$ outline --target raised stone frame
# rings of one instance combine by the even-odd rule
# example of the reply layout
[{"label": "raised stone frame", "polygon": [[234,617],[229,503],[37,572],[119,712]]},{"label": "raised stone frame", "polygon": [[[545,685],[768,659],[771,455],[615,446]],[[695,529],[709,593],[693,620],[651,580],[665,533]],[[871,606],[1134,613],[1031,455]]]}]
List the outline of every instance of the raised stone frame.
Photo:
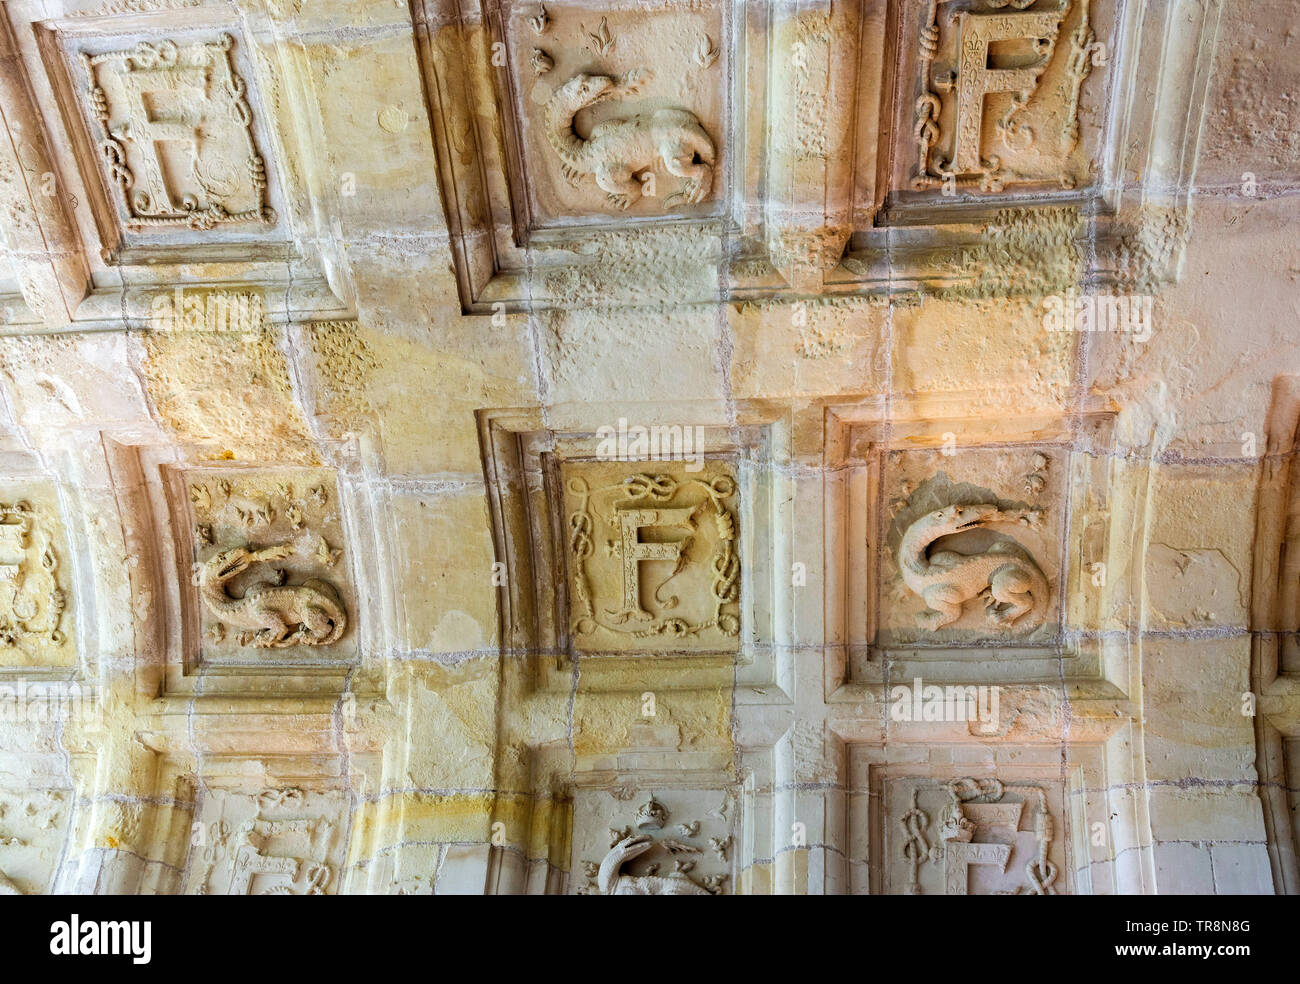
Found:
[{"label": "raised stone frame", "polygon": [[[885,815],[884,784],[892,779],[916,776],[941,780],[994,777],[1006,783],[1060,783],[1064,788],[1065,816],[1055,817],[1055,839],[1061,843],[1064,860],[1057,881],[1068,894],[1142,894],[1150,892],[1153,882],[1144,804],[1125,784],[1122,748],[1125,738],[1122,728],[1100,741],[1068,744],[1064,761],[1059,746],[1031,744],[969,750],[939,743],[873,745],[846,741],[845,856],[837,861],[844,866],[846,894],[881,894],[892,888],[887,882],[888,852],[898,848],[898,817]],[[1110,836],[1100,845],[1092,835],[1095,824],[1104,824]],[[926,832],[932,841],[939,836],[934,822]]]},{"label": "raised stone frame", "polygon": [[69,518],[82,515],[85,508],[80,490],[71,476],[71,460],[62,453],[54,460],[69,469],[52,475],[25,455],[9,453],[3,456],[5,480],[0,486],[0,497],[16,501],[32,495],[40,495],[45,509],[54,510],[58,514],[46,518],[58,521],[58,527],[49,531],[56,564],[55,581],[63,596],[64,604],[59,627],[69,649],[69,660],[54,664],[0,665],[0,685],[21,680],[76,685],[87,698],[97,691],[107,667],[102,666],[99,653],[94,574],[90,567],[92,551],[87,529]]},{"label": "raised stone frame", "polygon": [[[655,748],[652,741],[644,747],[628,748],[619,754],[617,766],[599,762],[575,762],[568,744],[547,744],[528,748],[532,788],[519,792],[527,799],[526,809],[501,812],[507,841],[492,848],[487,877],[489,894],[569,895],[573,879],[582,880],[583,873],[574,871],[573,848],[574,796],[587,792],[615,792],[630,796],[659,787],[716,791],[730,795],[736,813],[731,819],[732,835],[731,879],[725,894],[753,894],[749,872],[753,866],[756,844],[761,854],[765,836],[771,833],[763,816],[770,803],[769,797],[758,793],[761,784],[753,773],[738,775],[711,755]],[[634,810],[638,801],[632,797],[628,802]],[[499,804],[508,797],[498,795]]]},{"label": "raised stone frame", "polygon": [[[1076,699],[1123,700],[1131,690],[1131,643],[1119,632],[1102,625],[1103,614],[1118,606],[1137,611],[1140,587],[1127,578],[1110,577],[1102,587],[1090,584],[1094,564],[1110,565],[1112,550],[1126,550],[1141,539],[1141,530],[1120,529],[1110,513],[1113,484],[1107,477],[1118,464],[1113,442],[1114,414],[1100,411],[1066,416],[1040,415],[999,422],[984,418],[909,417],[897,407],[891,424],[882,400],[851,406],[831,406],[826,409],[827,438],[824,454],[827,543],[839,546],[826,554],[827,654],[825,684],[828,700],[842,688],[870,687],[920,676],[936,684],[973,682],[976,668],[990,658],[987,647],[902,646],[884,650],[876,636],[880,562],[888,519],[881,482],[882,457],[894,449],[940,448],[945,433],[955,434],[961,448],[976,449],[982,446],[1051,449],[1066,466],[1060,582],[1052,588],[1061,627],[1058,637],[1044,644],[1017,644],[1013,637],[995,645],[998,680],[1002,684],[1070,684]],[[1088,600],[1067,610],[1062,607],[1062,597]],[[950,472],[960,479],[960,451],[956,452]],[[1090,507],[1085,489],[1095,498]]]},{"label": "raised stone frame", "polygon": [[1258,750],[1256,763],[1274,885],[1280,894],[1300,892],[1300,729],[1300,609],[1296,609],[1300,593],[1300,376],[1286,375],[1275,378],[1260,472],[1250,616],[1251,644],[1251,692],[1256,703],[1254,719]]},{"label": "raised stone frame", "polygon": [[[397,540],[380,536],[376,527],[385,520],[382,505],[363,492],[364,485],[351,471],[358,463],[345,461],[334,472],[343,532],[343,559],[337,577],[350,586],[345,596],[356,598],[348,612],[351,643],[346,654],[311,653],[291,660],[277,658],[274,650],[251,650],[255,657],[235,663],[214,663],[201,657],[198,599],[191,581],[194,535],[187,479],[215,466],[197,455],[110,442],[107,446],[111,473],[137,491],[121,503],[138,533],[137,547],[142,560],[131,573],[133,594],[157,598],[137,628],[143,640],[135,674],[137,690],[183,699],[200,694],[254,695],[273,684],[281,694],[334,700],[343,692],[359,697],[383,697],[388,666],[383,654],[392,649],[391,626],[359,617],[362,611],[389,610],[394,581],[388,565],[396,561],[380,544]],[[250,473],[293,474],[304,470],[299,466],[244,466]]]},{"label": "raised stone frame", "polygon": [[86,878],[118,885],[118,890],[174,895],[183,891],[202,846],[195,835],[205,796],[209,789],[255,796],[259,790],[297,788],[307,792],[336,796],[341,804],[337,823],[338,853],[343,858],[326,889],[326,894],[350,894],[380,891],[382,886],[370,885],[371,866],[367,861],[377,844],[360,842],[361,830],[355,819],[363,804],[373,801],[381,787],[382,755],[378,749],[356,748],[343,757],[335,745],[330,712],[304,715],[302,729],[273,746],[250,737],[238,715],[197,732],[194,747],[179,741],[174,733],[154,732],[142,736],[156,754],[156,776],[152,802],[157,811],[147,842],[146,856],[127,855],[105,848],[90,852],[100,854],[98,867],[82,859],[81,870],[62,871],[62,891],[87,891]]},{"label": "raised stone frame", "polygon": [[[853,224],[854,234],[841,266],[828,280],[837,289],[854,291],[924,287],[959,289],[970,284],[965,255],[985,243],[1001,209],[1071,206],[1080,214],[1079,240],[1094,244],[1086,259],[1085,279],[1100,287],[1169,281],[1176,278],[1182,258],[1182,234],[1171,235],[1168,248],[1148,252],[1133,248],[1154,222],[1179,227],[1186,221],[1187,193],[1194,171],[1222,4],[1217,0],[1191,5],[1154,0],[1087,0],[1095,10],[1100,7],[1115,30],[1106,66],[1094,68],[1084,85],[1105,84],[1095,180],[1074,189],[1011,186],[995,194],[975,192],[942,198],[936,189],[917,193],[903,186],[901,162],[916,160],[916,65],[911,53],[920,47],[919,25],[904,23],[904,14],[917,0],[888,0],[887,35],[900,40],[885,56],[882,116],[891,122],[878,126],[877,173],[871,197],[857,199]],[[1138,79],[1154,79],[1154,92],[1137,84]],[[947,265],[952,274],[929,272]],[[937,0],[941,13],[951,0]]]},{"label": "raised stone frame", "polygon": [[[780,576],[781,562],[773,558],[774,543],[783,541],[784,516],[778,507],[780,478],[773,463],[788,435],[780,421],[755,412],[753,420],[734,429],[705,425],[704,458],[729,460],[736,472],[741,566],[739,651],[658,651],[639,656],[626,652],[578,651],[568,627],[570,604],[566,573],[566,538],[559,480],[560,463],[596,460],[598,424],[558,432],[547,428],[536,411],[480,411],[479,428],[485,463],[497,561],[505,565],[500,600],[500,636],[504,655],[532,660],[537,688],[566,690],[571,686],[572,658],[682,659],[677,685],[687,689],[733,666],[741,685],[774,685],[789,654],[777,643],[785,621],[778,613],[787,610],[789,577]],[[691,421],[692,409],[684,407],[678,420]],[[629,473],[639,466],[631,461]]]},{"label": "raised stone frame", "polygon": [[[538,310],[560,305],[557,298],[547,296],[546,277],[567,269],[580,277],[607,237],[653,236],[656,227],[692,228],[715,253],[742,228],[740,188],[755,180],[743,163],[743,130],[736,104],[745,84],[746,35],[742,8],[722,0],[710,4],[722,14],[723,37],[711,39],[725,56],[713,68],[721,74],[725,124],[713,139],[725,148],[726,174],[715,175],[716,208],[711,215],[684,219],[670,215],[640,218],[608,217],[597,226],[579,221],[540,225],[524,193],[525,167],[514,100],[524,81],[515,77],[510,66],[524,63],[505,25],[520,8],[537,11],[537,3],[456,3],[449,0],[410,0],[439,168],[439,176],[462,306],[467,313],[491,313],[498,310]],[[622,271],[630,281],[653,279],[653,261],[647,261],[639,273],[636,261]],[[543,43],[544,37],[520,36],[519,44]],[[480,120],[481,107],[492,107],[491,120]],[[507,53],[493,61],[493,50]]]},{"label": "raised stone frame", "polygon": [[[325,217],[337,213],[338,182],[330,176],[320,129],[312,120],[318,111],[313,79],[294,53],[295,42],[285,25],[264,11],[239,22],[228,6],[209,0],[192,7],[86,16],[69,4],[39,9],[20,0],[0,0],[0,78],[12,139],[33,157],[24,167],[51,175],[59,194],[32,194],[40,240],[19,244],[18,279],[27,312],[16,312],[19,319],[70,324],[78,331],[127,322],[134,328],[148,328],[151,303],[159,285],[171,285],[177,266],[238,261],[250,265],[236,278],[207,286],[259,285],[269,311],[292,322],[353,317],[355,295],[338,230]],[[233,40],[228,54],[232,71],[241,78],[251,115],[249,138],[265,168],[265,216],[274,222],[217,223],[206,230],[170,225],[133,229],[107,178],[95,143],[103,134],[90,104],[80,52],[130,51],[137,41],[221,45],[226,35]],[[264,108],[273,100],[287,108],[284,115],[273,120]],[[290,154],[302,165],[288,170],[282,163]]]}]

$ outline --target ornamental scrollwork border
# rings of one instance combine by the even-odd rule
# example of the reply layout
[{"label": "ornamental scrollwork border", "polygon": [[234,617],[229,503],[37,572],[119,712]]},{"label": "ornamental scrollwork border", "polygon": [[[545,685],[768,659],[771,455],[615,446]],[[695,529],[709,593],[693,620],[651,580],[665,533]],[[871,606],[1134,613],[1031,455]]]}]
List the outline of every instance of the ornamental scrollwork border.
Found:
[{"label": "ornamental scrollwork border", "polygon": [[[738,521],[734,506],[727,504],[737,496],[738,482],[728,474],[709,479],[678,479],[668,474],[639,474],[620,482],[593,488],[579,475],[566,481],[566,488],[577,500],[577,507],[567,516],[567,546],[574,565],[575,609],[571,617],[571,629],[577,635],[590,635],[599,629],[636,638],[670,637],[675,638],[695,637],[713,627],[728,637],[739,637],[739,584]],[[710,587],[714,612],[708,620],[696,621],[674,616],[652,616],[637,629],[624,626],[629,616],[616,612],[598,613],[593,597],[586,562],[594,550],[595,517],[590,504],[595,496],[610,495],[625,506],[671,507],[679,493],[693,490],[705,495],[691,516],[705,509],[712,517],[719,540],[709,560],[713,575]],[[660,592],[680,571],[680,567],[654,589],[656,599],[670,610],[678,604],[675,596],[662,597]],[[734,605],[737,611],[725,610]]]},{"label": "ornamental scrollwork border", "polygon": [[236,70],[231,55],[236,40],[226,32],[216,42],[198,42],[183,46],[187,51],[201,50],[210,62],[214,58],[224,58],[227,67],[226,86],[233,112],[245,135],[249,180],[259,203],[257,207],[232,214],[215,201],[201,207],[193,195],[183,195],[181,212],[166,210],[145,191],[130,192],[137,179],[127,162],[126,147],[111,130],[107,97],[97,78],[96,69],[103,64],[116,62],[129,69],[144,70],[167,69],[178,65],[182,48],[169,38],[156,44],[140,41],[132,49],[92,54],[81,52],[80,58],[87,77],[87,96],[102,134],[96,145],[106,163],[110,177],[120,188],[127,213],[126,227],[137,230],[153,227],[182,227],[198,231],[210,230],[218,225],[251,222],[272,226],[278,218],[268,202],[268,181],[265,160],[258,151],[254,137],[252,112],[247,99],[247,84]]}]

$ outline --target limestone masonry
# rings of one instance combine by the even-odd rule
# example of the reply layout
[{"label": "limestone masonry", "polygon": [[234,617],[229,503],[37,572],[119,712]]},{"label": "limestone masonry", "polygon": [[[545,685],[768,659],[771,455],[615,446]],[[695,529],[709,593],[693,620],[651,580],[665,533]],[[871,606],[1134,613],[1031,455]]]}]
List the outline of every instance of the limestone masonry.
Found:
[{"label": "limestone masonry", "polygon": [[1276,0],[0,0],[0,894],[1300,894],[1300,10]]}]

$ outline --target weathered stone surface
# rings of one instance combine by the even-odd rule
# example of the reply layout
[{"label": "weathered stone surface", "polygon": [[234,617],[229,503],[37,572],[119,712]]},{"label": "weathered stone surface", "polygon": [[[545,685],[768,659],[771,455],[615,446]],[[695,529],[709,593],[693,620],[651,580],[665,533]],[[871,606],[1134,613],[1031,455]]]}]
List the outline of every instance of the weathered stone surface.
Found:
[{"label": "weathered stone surface", "polygon": [[11,1],[0,11],[0,893],[399,894],[1300,893],[1300,409],[1294,10],[1286,2],[1141,4],[1102,0],[899,0],[890,4],[391,0]]}]

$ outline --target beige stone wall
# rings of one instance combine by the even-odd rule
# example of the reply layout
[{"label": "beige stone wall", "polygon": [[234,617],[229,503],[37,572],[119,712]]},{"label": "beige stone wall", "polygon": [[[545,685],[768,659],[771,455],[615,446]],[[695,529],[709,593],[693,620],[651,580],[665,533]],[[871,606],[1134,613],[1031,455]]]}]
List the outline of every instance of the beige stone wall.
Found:
[{"label": "beige stone wall", "polygon": [[[1300,527],[1297,143],[1291,4],[1113,0],[935,5],[925,0],[787,5],[377,2],[0,2],[0,595],[0,893],[1292,893],[1300,890],[1294,815],[1300,788]],[[991,61],[962,63],[962,38],[990,44]]]}]

